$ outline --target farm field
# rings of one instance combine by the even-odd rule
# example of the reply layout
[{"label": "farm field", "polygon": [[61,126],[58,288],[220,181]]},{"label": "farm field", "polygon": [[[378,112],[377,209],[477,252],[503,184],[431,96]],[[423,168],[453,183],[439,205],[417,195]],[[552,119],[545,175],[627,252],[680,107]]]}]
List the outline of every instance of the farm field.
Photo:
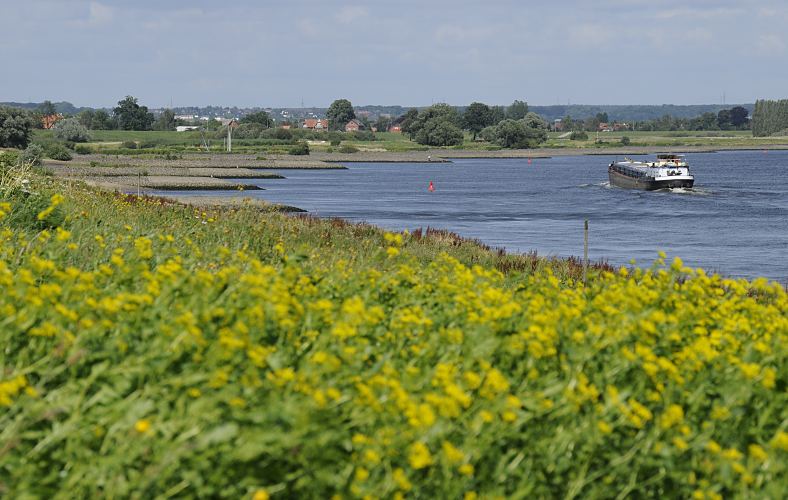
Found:
[{"label": "farm field", "polygon": [[225,497],[259,499],[305,497],[467,498],[558,497],[779,498],[785,486],[788,437],[785,388],[788,293],[776,283],[727,279],[661,256],[649,270],[592,266],[586,285],[576,261],[506,255],[443,232],[391,234],[370,226],[290,216],[249,207],[200,209],[157,199],[114,194],[6,168],[0,178],[0,441],[0,495],[7,497]]}]

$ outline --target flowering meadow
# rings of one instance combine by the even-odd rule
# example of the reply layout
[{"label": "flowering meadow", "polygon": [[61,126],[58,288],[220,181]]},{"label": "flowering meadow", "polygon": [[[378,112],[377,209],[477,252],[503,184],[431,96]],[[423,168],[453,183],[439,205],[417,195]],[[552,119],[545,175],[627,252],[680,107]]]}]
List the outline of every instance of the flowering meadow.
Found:
[{"label": "flowering meadow", "polygon": [[154,199],[116,195],[34,176],[28,188],[6,178],[0,188],[0,495],[7,498],[168,497],[285,498],[781,498],[785,492],[788,443],[786,356],[788,293],[767,280],[732,280],[685,267],[680,259],[658,258],[649,269],[592,267],[585,287],[576,265],[533,258],[527,267],[472,243],[291,216],[249,208],[203,211]]}]

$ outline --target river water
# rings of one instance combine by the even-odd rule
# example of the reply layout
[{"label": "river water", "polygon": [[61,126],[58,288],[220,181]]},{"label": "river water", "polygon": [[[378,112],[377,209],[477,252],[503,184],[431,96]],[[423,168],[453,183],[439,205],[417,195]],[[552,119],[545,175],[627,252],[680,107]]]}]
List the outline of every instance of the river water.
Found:
[{"label": "river water", "polygon": [[[680,256],[686,264],[736,277],[764,277],[788,283],[788,151],[739,151],[685,155],[695,176],[695,189],[647,192],[611,187],[607,181],[607,166],[616,156],[557,157],[544,159],[463,159],[447,163],[415,164],[379,163],[351,163],[348,170],[282,171],[287,180],[256,180],[265,191],[243,193],[273,202],[294,205],[321,217],[340,217],[354,221],[364,221],[393,230],[433,227],[450,230],[514,252],[536,251],[539,255],[556,256],[583,255],[583,219],[589,219],[589,252],[591,260],[604,260],[617,265],[650,265],[661,249],[671,256]],[[427,189],[432,180],[435,192]]]}]

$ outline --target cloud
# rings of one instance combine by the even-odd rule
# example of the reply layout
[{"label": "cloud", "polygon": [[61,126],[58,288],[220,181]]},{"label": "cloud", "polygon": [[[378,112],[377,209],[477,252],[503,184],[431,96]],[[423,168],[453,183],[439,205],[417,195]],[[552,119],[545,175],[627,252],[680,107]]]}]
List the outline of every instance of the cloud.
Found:
[{"label": "cloud", "polygon": [[365,7],[357,6],[346,6],[339,10],[334,16],[335,20],[343,24],[351,24],[368,16],[368,11]]},{"label": "cloud", "polygon": [[758,37],[756,47],[758,51],[764,55],[771,56],[781,54],[786,50],[786,42],[777,34],[763,34]]},{"label": "cloud", "polygon": [[114,12],[113,8],[102,4],[98,2],[91,2],[89,6],[89,11],[88,24],[95,26],[108,24],[114,19]]}]

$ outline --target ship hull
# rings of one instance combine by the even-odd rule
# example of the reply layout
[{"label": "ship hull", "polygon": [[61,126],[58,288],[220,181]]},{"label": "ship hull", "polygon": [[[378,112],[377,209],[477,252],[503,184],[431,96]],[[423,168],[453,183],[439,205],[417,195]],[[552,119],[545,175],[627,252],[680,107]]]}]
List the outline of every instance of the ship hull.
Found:
[{"label": "ship hull", "polygon": [[695,180],[691,178],[671,179],[656,179],[645,177],[635,178],[610,169],[608,171],[610,184],[621,188],[647,190],[655,190],[673,188],[692,188]]}]

